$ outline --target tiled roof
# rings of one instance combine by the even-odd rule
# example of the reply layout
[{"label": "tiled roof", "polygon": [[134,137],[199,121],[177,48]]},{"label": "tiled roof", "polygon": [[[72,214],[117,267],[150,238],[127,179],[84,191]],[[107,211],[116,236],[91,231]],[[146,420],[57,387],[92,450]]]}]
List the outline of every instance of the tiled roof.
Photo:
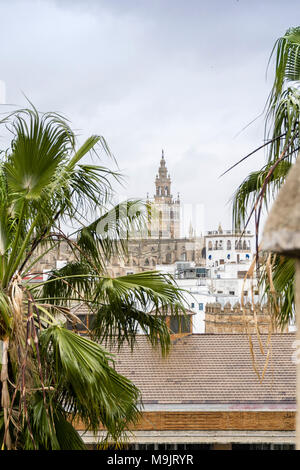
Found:
[{"label": "tiled roof", "polygon": [[[185,311],[178,310],[177,315],[182,316],[189,316],[194,315],[197,313],[193,311],[188,309],[185,309]],[[170,309],[166,310],[168,311],[163,312],[163,316],[171,316],[176,315],[172,313]],[[158,315],[162,312],[160,310],[156,311],[157,310],[153,310],[149,312],[149,315]]]},{"label": "tiled roof", "polygon": [[[231,403],[250,404],[291,404],[295,403],[295,366],[292,361],[294,334],[272,334],[272,354],[262,383],[260,383],[253,367],[248,338],[246,334],[192,334],[176,340],[173,344],[171,351],[167,357],[162,357],[158,349],[153,349],[144,336],[138,337],[133,353],[126,344],[121,349],[116,355],[115,359],[117,371],[131,379],[142,392],[143,403],[178,404],[190,403],[211,404],[227,404]],[[262,373],[266,356],[261,356],[256,335],[252,335],[256,357]],[[262,335],[262,343],[266,345],[267,335]]]},{"label": "tiled roof", "polygon": [[[71,312],[74,314],[79,315],[84,315],[91,314],[93,313],[92,309],[85,303],[83,302],[81,303],[74,303],[71,308]],[[195,312],[185,308],[185,315],[195,315]],[[155,310],[149,311],[149,315],[156,315],[160,313]],[[171,315],[171,311],[167,309],[167,312],[164,312],[164,315],[169,316]],[[184,314],[182,311],[178,311],[178,315],[179,315],[183,316]]]},{"label": "tiled roof", "polygon": [[71,313],[75,314],[76,315],[88,315],[93,313],[89,307],[85,302],[81,302],[83,303],[78,303],[74,304],[71,308]]}]

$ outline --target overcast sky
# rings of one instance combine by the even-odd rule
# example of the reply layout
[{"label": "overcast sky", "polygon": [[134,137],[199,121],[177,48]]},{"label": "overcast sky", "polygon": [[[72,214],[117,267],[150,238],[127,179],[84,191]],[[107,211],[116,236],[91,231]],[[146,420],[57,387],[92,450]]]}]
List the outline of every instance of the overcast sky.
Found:
[{"label": "overcast sky", "polygon": [[241,133],[243,128],[262,112],[272,81],[272,68],[266,80],[266,67],[270,53],[276,39],[289,27],[298,25],[300,20],[300,5],[298,0],[61,0],[30,1],[0,0],[0,78],[6,84],[6,102],[21,106],[27,104],[22,92],[42,111],[57,111],[66,115],[80,135],[80,141],[95,132],[105,137],[127,179],[126,187],[119,190],[124,197],[145,197],[147,192],[154,194],[154,181],[163,147],[168,169],[171,175],[173,196],[180,192],[182,204],[205,204],[205,230],[214,229],[221,221],[225,229],[231,227],[231,207],[228,203],[235,189],[249,171],[261,167],[264,155],[254,157],[219,180],[219,175],[234,162],[263,142],[263,119],[259,119]]}]

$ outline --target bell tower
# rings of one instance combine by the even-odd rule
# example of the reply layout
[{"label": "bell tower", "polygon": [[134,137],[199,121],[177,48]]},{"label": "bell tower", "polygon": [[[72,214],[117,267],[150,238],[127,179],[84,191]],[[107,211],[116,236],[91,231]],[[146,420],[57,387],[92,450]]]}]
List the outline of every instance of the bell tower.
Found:
[{"label": "bell tower", "polygon": [[157,176],[155,181],[156,191],[154,198],[155,202],[162,203],[171,203],[172,199],[171,190],[171,179],[168,173],[164,156],[164,150],[162,150],[162,156],[160,161],[160,165]]},{"label": "bell tower", "polygon": [[180,238],[180,204],[179,195],[174,201],[171,191],[171,179],[167,169],[163,149],[158,172],[155,181],[155,193],[153,202],[151,203],[152,209],[151,223],[149,223],[149,228],[148,233],[151,233],[151,238],[168,239]]}]

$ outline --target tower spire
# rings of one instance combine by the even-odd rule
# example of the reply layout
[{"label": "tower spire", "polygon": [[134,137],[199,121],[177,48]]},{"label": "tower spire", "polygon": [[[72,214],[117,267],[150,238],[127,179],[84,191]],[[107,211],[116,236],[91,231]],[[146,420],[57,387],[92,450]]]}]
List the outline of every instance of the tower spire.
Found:
[{"label": "tower spire", "polygon": [[155,181],[156,191],[155,198],[163,199],[166,202],[171,202],[172,198],[171,193],[171,179],[166,166],[166,162],[164,156],[164,151],[162,148],[162,151],[159,169],[158,170],[158,174]]}]

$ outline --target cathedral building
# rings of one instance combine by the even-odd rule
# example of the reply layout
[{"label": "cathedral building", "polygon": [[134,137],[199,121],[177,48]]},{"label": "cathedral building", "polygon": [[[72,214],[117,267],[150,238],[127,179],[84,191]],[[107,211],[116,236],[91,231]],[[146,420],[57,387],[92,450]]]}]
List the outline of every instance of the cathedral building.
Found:
[{"label": "cathedral building", "polygon": [[[188,237],[181,237],[180,203],[179,194],[174,200],[171,189],[171,178],[168,172],[164,155],[163,150],[155,182],[155,194],[151,200],[147,194],[147,202],[150,207],[147,233],[135,234],[129,237],[128,244],[128,252],[126,256],[114,256],[107,264],[108,275],[119,276],[156,269],[160,265],[171,265],[177,262],[191,262],[200,265],[205,265],[205,243],[203,237],[196,237],[191,229]],[[61,267],[65,263],[73,260],[73,252],[65,241],[61,241],[58,248],[52,250],[39,261],[36,269],[42,272]]]},{"label": "cathedral building", "polygon": [[131,237],[128,242],[128,257],[122,259],[115,257],[110,264],[109,268],[111,273],[117,276],[122,275],[155,269],[159,266],[164,265],[172,265],[178,262],[191,262],[197,265],[205,265],[205,243],[203,237],[196,237],[193,230],[189,230],[189,237],[181,237],[181,212],[179,192],[176,199],[173,197],[171,187],[171,178],[167,168],[163,150],[160,163],[155,180],[155,195],[150,199],[148,193],[146,201],[150,209],[150,213],[147,231],[143,236],[137,237]]}]

